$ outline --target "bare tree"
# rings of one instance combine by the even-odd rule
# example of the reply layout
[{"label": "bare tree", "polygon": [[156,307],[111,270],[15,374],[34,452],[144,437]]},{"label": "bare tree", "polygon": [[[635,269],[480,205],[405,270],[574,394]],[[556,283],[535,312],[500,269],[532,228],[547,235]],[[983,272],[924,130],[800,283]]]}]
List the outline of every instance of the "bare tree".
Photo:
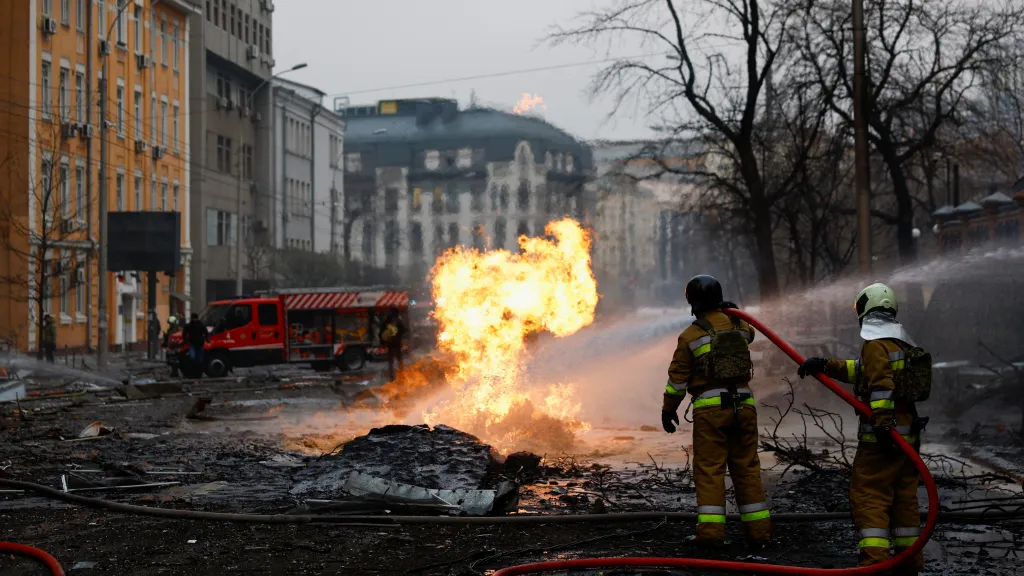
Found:
[{"label": "bare tree", "polygon": [[[34,154],[25,156],[11,155],[0,164],[0,170],[7,172],[6,182],[25,182],[28,194],[16,189],[4,191],[6,197],[0,204],[0,246],[6,254],[6,267],[0,281],[6,296],[15,302],[24,302],[28,306],[29,320],[35,325],[36,350],[42,355],[43,320],[55,298],[59,299],[62,313],[70,313],[66,299],[79,280],[78,272],[85,264],[84,254],[90,247],[84,232],[87,213],[87,199],[72,192],[72,165],[66,151],[66,142],[73,135],[64,131],[60,123],[54,122],[51,130],[40,130],[36,141],[29,144],[35,147]],[[14,325],[2,328],[11,333],[15,332]]]},{"label": "bare tree", "polygon": [[[788,7],[768,0],[704,0],[688,3],[686,10],[672,0],[621,0],[608,9],[582,13],[578,27],[558,28],[547,38],[552,44],[569,43],[612,46],[618,40],[636,40],[646,48],[666,53],[668,60],[653,64],[649,58],[621,58],[597,73],[591,87],[593,95],[612,94],[616,111],[630,100],[643,107],[670,140],[700,139],[724,161],[721,170],[710,170],[704,175],[725,200],[719,208],[737,215],[754,239],[756,265],[762,298],[778,294],[779,281],[775,258],[771,211],[774,203],[790,188],[785,182],[769,188],[757,147],[758,118],[767,80],[779,63],[787,26]],[[700,29],[725,29],[722,33],[699,32]]]},{"label": "bare tree", "polygon": [[[1022,19],[1022,9],[1013,2],[980,2],[933,0],[865,0],[868,87],[866,101],[870,143],[882,159],[894,196],[895,214],[876,214],[896,226],[899,255],[904,262],[915,259],[916,251],[913,233],[916,199],[909,184],[908,167],[915,157],[933,146],[942,127],[963,122],[965,109],[984,71],[1000,61],[1000,46],[1018,32]],[[852,20],[849,3],[843,0],[798,0],[800,18],[795,19],[794,38],[798,38],[803,59],[814,67],[821,88],[834,112],[847,124],[853,125],[852,97],[853,93]]]}]

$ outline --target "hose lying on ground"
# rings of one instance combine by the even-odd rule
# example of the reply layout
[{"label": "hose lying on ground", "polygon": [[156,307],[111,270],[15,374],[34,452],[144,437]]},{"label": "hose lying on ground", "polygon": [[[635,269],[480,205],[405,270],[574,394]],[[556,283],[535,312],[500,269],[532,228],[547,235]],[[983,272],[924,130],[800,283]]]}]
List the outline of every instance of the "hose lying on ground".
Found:
[{"label": "hose lying on ground", "polygon": [[[33,492],[49,498],[93,508],[128,514],[177,519],[262,524],[294,524],[317,523],[348,524],[395,524],[418,525],[461,524],[490,525],[505,524],[544,524],[621,523],[664,520],[695,522],[698,514],[690,512],[629,512],[625,513],[545,515],[539,514],[485,517],[441,516],[327,515],[255,514],[182,510],[127,504],[73,494],[31,482],[0,479],[0,486]],[[943,522],[983,524],[1001,520],[1024,518],[1024,510],[1018,509],[1009,510],[992,510],[973,512],[942,512],[939,516]],[[850,512],[821,512],[817,513],[781,513],[771,516],[775,522],[813,522],[850,520]],[[728,520],[739,521],[739,515],[728,515]],[[923,518],[928,512],[922,512]]]},{"label": "hose lying on ground", "polygon": [[[514,576],[546,572],[621,567],[650,567],[695,569],[762,574],[800,574],[810,576],[829,576],[839,574],[853,576],[888,573],[894,568],[910,560],[923,549],[934,530],[939,514],[939,499],[936,485],[926,465],[914,448],[892,427],[890,431],[893,441],[906,456],[918,472],[927,492],[929,507],[924,527],[914,543],[890,559],[873,565],[854,568],[824,569],[746,562],[721,561],[691,558],[660,558],[656,557],[612,558],[597,558],[543,562],[513,566],[499,570],[492,576]],[[757,319],[736,309],[725,309],[725,314],[744,320],[759,331],[798,364],[804,363],[804,358],[790,345]],[[870,417],[871,409],[824,374],[818,373],[815,378],[849,404],[860,414]]]},{"label": "hose lying on ground", "polygon": [[65,576],[65,572],[57,560],[45,551],[30,546],[8,542],[0,542],[0,553],[9,553],[27,557],[32,559],[44,565],[49,571],[52,576]]}]

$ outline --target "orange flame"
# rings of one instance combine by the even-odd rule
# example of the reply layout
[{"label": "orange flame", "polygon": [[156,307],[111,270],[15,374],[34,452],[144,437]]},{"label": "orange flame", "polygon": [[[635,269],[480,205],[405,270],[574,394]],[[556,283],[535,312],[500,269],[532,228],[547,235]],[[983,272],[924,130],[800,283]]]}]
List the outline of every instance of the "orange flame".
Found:
[{"label": "orange flame", "polygon": [[436,307],[434,313],[439,325],[438,347],[454,356],[457,365],[448,378],[457,396],[423,414],[428,424],[443,423],[473,433],[500,449],[539,447],[559,449],[542,443],[553,436],[548,429],[556,421],[572,433],[589,428],[577,419],[580,411],[573,383],[554,384],[544,389],[523,387],[523,363],[526,336],[543,329],[559,337],[570,335],[593,322],[598,296],[590,264],[590,235],[575,221],[569,218],[547,224],[545,233],[555,239],[519,237],[520,254],[500,250],[482,252],[456,247],[440,257],[431,273]]},{"label": "orange flame", "polygon": [[542,110],[546,111],[546,105],[543,98],[536,94],[532,95],[528,93],[523,93],[521,98],[517,103],[513,109],[514,114],[520,115],[532,111],[538,107]]}]

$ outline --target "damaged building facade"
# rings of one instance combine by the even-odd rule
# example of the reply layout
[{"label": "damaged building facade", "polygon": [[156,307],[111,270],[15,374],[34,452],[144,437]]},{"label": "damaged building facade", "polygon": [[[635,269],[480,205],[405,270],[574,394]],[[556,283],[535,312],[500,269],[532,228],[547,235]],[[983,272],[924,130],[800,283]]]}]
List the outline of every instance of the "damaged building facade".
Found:
[{"label": "damaged building facade", "polygon": [[459,109],[456,100],[432,98],[428,99],[380,101],[376,105],[339,107],[337,113],[345,119],[344,192],[339,253],[346,264],[357,264],[365,268],[395,271],[397,280],[415,286],[421,285],[439,253],[455,246],[516,251],[518,236],[542,236],[546,223],[567,215],[587,223],[595,205],[585,186],[594,169],[590,147],[543,120],[485,108]]},{"label": "damaged building facade", "polygon": [[[748,267],[729,257],[736,239],[714,234],[714,215],[696,211],[696,198],[707,188],[694,174],[708,170],[710,156],[703,144],[693,141],[666,144],[652,141],[599,141],[592,144],[595,164],[595,179],[587,185],[595,199],[593,269],[602,293],[602,306],[608,309],[655,305],[679,305],[684,299],[682,287],[694,274],[709,273],[721,278],[731,291],[739,290],[738,278],[750,283]],[[734,293],[731,297],[741,299],[749,294]]]}]

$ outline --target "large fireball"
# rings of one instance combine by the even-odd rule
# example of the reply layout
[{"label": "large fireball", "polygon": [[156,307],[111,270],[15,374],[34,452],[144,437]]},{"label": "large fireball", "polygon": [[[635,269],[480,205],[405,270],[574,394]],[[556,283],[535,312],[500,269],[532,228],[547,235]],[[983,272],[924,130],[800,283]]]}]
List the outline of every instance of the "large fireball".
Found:
[{"label": "large fireball", "polygon": [[444,423],[476,434],[500,448],[557,449],[571,443],[574,433],[587,427],[578,420],[579,409],[573,383],[526,383],[523,371],[526,337],[542,329],[563,338],[592,323],[598,296],[589,257],[590,237],[572,218],[548,223],[545,232],[552,239],[519,237],[520,253],[514,254],[504,250],[482,252],[457,247],[439,258],[431,274],[440,347],[457,359],[457,371],[448,378],[455,391],[454,398],[436,406],[424,416],[429,423]]}]

